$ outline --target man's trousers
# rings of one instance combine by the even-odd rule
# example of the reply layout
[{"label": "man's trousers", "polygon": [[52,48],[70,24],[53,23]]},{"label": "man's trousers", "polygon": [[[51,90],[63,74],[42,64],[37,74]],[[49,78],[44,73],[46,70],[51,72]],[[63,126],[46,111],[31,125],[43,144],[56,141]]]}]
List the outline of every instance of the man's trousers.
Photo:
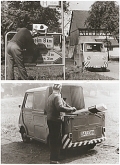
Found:
[{"label": "man's trousers", "polygon": [[50,147],[50,160],[53,161],[58,161],[60,152],[61,144],[61,127],[62,121],[54,121],[48,120],[47,122],[49,130]]},{"label": "man's trousers", "polygon": [[20,76],[21,79],[23,80],[27,80],[28,78],[27,72],[24,65],[23,55],[23,51],[17,44],[13,42],[9,42],[7,46],[7,79],[9,80],[13,80],[14,78],[14,63],[17,65]]}]

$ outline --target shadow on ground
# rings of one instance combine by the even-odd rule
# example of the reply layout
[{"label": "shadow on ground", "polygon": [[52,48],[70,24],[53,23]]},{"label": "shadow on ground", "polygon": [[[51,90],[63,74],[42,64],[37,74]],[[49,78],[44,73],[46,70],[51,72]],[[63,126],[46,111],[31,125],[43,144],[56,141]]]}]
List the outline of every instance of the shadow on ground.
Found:
[{"label": "shadow on ground", "polygon": [[[46,145],[42,143],[35,141],[30,142],[32,143],[15,142],[7,144],[1,146],[1,163],[4,164],[49,164],[49,147]],[[75,149],[73,150],[69,150],[66,152],[66,156],[62,159],[61,158],[60,163],[65,164],[63,163],[68,163],[73,161],[79,159],[96,154],[98,152],[94,150],[84,151],[79,149]]]},{"label": "shadow on ground", "polygon": [[95,72],[110,72],[110,70],[109,69],[103,70],[100,68],[90,68],[92,69],[88,69],[88,71]]},{"label": "shadow on ground", "polygon": [[65,164],[66,163],[67,164],[74,161],[78,159],[78,160],[89,157],[90,156],[97,154],[97,151],[95,150],[90,150],[76,149],[72,149],[67,151],[66,155],[63,160],[60,161],[60,163]]},{"label": "shadow on ground", "polygon": [[30,143],[16,142],[11,143],[7,144],[1,146],[1,163],[8,164],[48,164],[49,162],[49,150],[48,146],[44,144],[39,142],[34,141]]}]

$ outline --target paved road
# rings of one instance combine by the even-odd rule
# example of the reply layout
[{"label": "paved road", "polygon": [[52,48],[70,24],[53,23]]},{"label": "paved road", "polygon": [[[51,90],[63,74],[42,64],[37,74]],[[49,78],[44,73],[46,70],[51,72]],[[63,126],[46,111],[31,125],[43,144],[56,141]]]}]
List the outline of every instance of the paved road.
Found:
[{"label": "paved road", "polygon": [[95,72],[101,75],[107,76],[113,78],[117,80],[119,79],[119,62],[117,61],[109,61],[107,70],[104,72],[100,69],[91,70],[93,71],[91,72]]}]

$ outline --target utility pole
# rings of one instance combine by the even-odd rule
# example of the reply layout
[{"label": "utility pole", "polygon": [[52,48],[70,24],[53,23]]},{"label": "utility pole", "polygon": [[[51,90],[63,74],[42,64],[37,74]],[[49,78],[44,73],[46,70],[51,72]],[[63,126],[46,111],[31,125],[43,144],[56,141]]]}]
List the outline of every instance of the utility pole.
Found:
[{"label": "utility pole", "polygon": [[61,1],[61,9],[62,23],[62,59],[63,67],[64,81],[65,79],[65,40],[64,27],[64,12],[63,5],[63,1]]},{"label": "utility pole", "polygon": [[107,32],[106,33],[106,40],[107,46],[108,58],[108,62],[109,60],[109,50],[108,43]]}]

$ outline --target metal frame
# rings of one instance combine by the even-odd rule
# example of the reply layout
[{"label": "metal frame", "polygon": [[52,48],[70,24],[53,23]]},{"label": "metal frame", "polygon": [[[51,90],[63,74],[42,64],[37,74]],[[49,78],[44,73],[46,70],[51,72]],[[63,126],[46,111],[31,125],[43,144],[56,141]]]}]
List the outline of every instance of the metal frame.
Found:
[{"label": "metal frame", "polygon": [[6,63],[7,57],[6,59],[7,53],[7,38],[8,34],[12,34],[10,33],[16,34],[18,32],[7,32],[5,36],[5,79],[6,81],[6,76],[7,69],[6,66],[7,68]]},{"label": "metal frame", "polygon": [[[47,33],[47,35],[57,35],[62,35],[62,64],[39,64],[35,65],[36,67],[45,66],[63,66],[63,78],[65,81],[65,41],[64,26],[64,14],[63,5],[63,1],[61,1],[61,9],[62,23],[62,33]],[[18,32],[11,32],[13,31],[6,33],[5,38],[5,81],[6,79],[6,73],[7,71],[6,66],[6,62],[7,48],[7,39],[8,35],[12,33],[15,34]],[[46,35],[45,33],[42,33],[42,35]],[[31,66],[33,66],[32,63]]]}]

